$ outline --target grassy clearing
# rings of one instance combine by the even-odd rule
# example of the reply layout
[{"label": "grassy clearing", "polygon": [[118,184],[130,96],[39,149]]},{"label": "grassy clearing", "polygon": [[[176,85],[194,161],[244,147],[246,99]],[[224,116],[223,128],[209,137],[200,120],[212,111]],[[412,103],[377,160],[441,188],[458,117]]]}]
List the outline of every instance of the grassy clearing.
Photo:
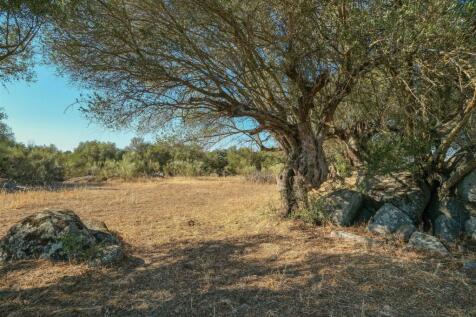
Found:
[{"label": "grassy clearing", "polygon": [[[461,269],[460,260],[441,260],[403,251],[401,246],[393,244],[363,246],[328,237],[332,227],[314,228],[295,221],[281,221],[272,212],[278,204],[278,194],[275,186],[248,183],[239,178],[173,178],[163,180],[128,183],[110,183],[102,187],[78,189],[61,192],[27,192],[0,196],[0,235],[4,234],[12,224],[35,211],[48,207],[64,207],[73,209],[82,217],[105,221],[110,229],[119,233],[127,244],[131,259],[118,268],[94,269],[74,264],[53,264],[42,261],[31,261],[0,267],[0,316],[284,316],[465,316],[476,315],[475,277]],[[362,229],[354,228],[359,234],[365,234]]]}]

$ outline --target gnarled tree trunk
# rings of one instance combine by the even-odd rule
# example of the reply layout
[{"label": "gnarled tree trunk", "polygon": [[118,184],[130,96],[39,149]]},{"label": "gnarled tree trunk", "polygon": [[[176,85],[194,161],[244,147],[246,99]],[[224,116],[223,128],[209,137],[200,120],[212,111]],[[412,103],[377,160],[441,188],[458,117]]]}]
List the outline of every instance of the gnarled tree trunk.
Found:
[{"label": "gnarled tree trunk", "polygon": [[282,216],[286,216],[296,210],[309,207],[308,197],[308,193],[310,189],[319,187],[326,179],[328,174],[328,165],[325,156],[323,145],[324,138],[321,134],[315,135],[312,130],[310,123],[303,123],[298,125],[297,132],[292,136],[287,136],[288,146],[285,150],[287,156],[287,160],[285,168],[279,178],[279,184],[282,202]]}]

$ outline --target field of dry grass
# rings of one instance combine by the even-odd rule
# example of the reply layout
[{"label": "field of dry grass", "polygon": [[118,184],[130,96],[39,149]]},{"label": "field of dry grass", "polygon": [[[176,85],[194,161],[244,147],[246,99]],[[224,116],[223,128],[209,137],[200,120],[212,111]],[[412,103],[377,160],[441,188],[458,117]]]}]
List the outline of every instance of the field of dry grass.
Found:
[{"label": "field of dry grass", "polygon": [[438,259],[404,251],[401,245],[383,242],[375,245],[358,245],[328,237],[332,227],[314,228],[295,221],[278,219],[272,213],[279,201],[275,186],[246,183],[239,178],[174,178],[130,183],[111,183],[100,187],[77,189],[60,192],[32,192],[0,195],[0,235],[4,235],[12,224],[29,214],[47,207],[66,207],[74,210],[82,217],[105,221],[108,227],[119,234],[126,244],[130,258],[119,267],[98,269],[72,263],[61,264],[42,261],[28,261],[0,267],[0,316],[476,316],[476,287],[475,276],[461,268],[461,259]]}]

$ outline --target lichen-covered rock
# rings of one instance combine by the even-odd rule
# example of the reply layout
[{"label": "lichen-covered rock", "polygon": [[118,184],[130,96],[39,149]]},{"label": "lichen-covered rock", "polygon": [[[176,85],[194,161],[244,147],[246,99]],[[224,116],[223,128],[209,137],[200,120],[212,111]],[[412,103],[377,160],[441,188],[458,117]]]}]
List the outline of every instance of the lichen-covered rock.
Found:
[{"label": "lichen-covered rock", "polygon": [[435,221],[434,228],[434,232],[435,236],[436,236],[442,240],[449,242],[453,242],[458,239],[461,231],[461,225],[452,218],[442,213]]},{"label": "lichen-covered rock", "polygon": [[450,254],[444,245],[435,237],[424,233],[418,232],[414,232],[411,237],[407,245],[408,248],[415,250],[443,256],[449,256]]},{"label": "lichen-covered rock", "polygon": [[466,233],[471,239],[476,241],[476,217],[471,217],[466,221],[465,226],[465,231]]},{"label": "lichen-covered rock", "polygon": [[380,234],[389,234],[393,233],[400,227],[404,225],[413,225],[413,222],[410,217],[398,208],[391,204],[385,203],[377,212],[373,218],[369,223],[368,228],[369,231]]},{"label": "lichen-covered rock", "polygon": [[359,185],[367,197],[375,202],[375,204],[379,207],[387,203],[391,204],[398,208],[410,217],[414,224],[418,223],[430,199],[430,189],[425,185],[419,183],[410,173],[399,173],[389,176],[379,176],[367,177],[361,181]]},{"label": "lichen-covered rock", "polygon": [[323,207],[326,213],[329,214],[331,221],[336,224],[342,226],[350,226],[353,222],[362,203],[362,195],[358,192],[350,190],[345,189],[341,189],[331,193],[324,198],[323,203]]},{"label": "lichen-covered rock", "polygon": [[103,266],[112,265],[123,259],[125,255],[121,246],[116,244],[109,244],[98,248],[95,252],[95,256],[89,260],[89,264],[93,266]]},{"label": "lichen-covered rock", "polygon": [[443,215],[448,219],[451,219],[454,223],[458,227],[460,231],[464,229],[464,224],[468,217],[468,211],[465,207],[464,203],[457,198],[453,197],[448,197],[450,198],[445,198],[439,201],[438,203],[437,218]]},{"label": "lichen-covered rock", "polygon": [[[107,248],[116,247],[120,248],[121,246],[117,238],[107,231],[97,231],[88,229],[77,215],[72,210],[56,210],[48,209],[27,217],[12,227],[10,229],[4,238],[0,239],[0,261],[10,261],[28,259],[38,259],[38,258],[63,261],[69,260],[92,261],[96,261],[98,256],[101,257]],[[118,261],[124,255],[116,253]],[[115,261],[107,260],[111,263]]]},{"label": "lichen-covered rock", "polygon": [[476,204],[470,203],[463,203],[464,209],[466,213],[469,217],[476,217]]},{"label": "lichen-covered rock", "polygon": [[464,200],[468,202],[475,203],[476,205],[476,169],[470,173],[464,177],[464,178],[457,186],[457,191],[459,196]]},{"label": "lichen-covered rock", "polygon": [[404,224],[397,228],[397,229],[394,234],[396,238],[397,238],[403,241],[408,242],[412,234],[416,231],[416,227],[412,224]]}]

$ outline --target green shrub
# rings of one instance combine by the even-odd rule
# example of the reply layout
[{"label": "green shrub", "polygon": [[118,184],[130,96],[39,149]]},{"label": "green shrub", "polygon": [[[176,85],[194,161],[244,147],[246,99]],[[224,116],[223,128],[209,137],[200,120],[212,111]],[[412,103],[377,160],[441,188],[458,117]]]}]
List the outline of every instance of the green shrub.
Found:
[{"label": "green shrub", "polygon": [[326,224],[330,222],[330,217],[329,213],[325,210],[324,206],[324,202],[321,197],[321,199],[311,199],[310,206],[309,208],[294,211],[290,216],[291,218],[295,219],[299,219],[307,223],[317,225],[321,225]]},{"label": "green shrub", "polygon": [[201,176],[205,174],[203,167],[203,162],[195,161],[190,162],[186,161],[182,161],[173,161],[167,164],[164,168],[164,172],[169,175],[174,176]]}]

